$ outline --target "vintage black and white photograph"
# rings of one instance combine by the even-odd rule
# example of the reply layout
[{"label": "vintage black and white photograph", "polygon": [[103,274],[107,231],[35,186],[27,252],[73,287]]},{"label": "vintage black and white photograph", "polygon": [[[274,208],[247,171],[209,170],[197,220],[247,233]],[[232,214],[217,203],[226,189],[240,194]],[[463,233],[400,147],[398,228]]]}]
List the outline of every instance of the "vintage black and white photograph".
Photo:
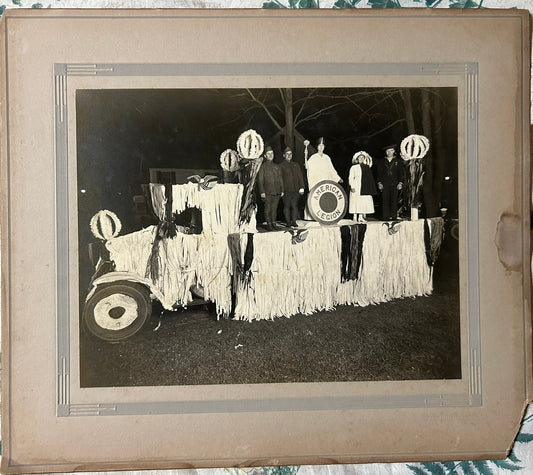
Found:
[{"label": "vintage black and white photograph", "polygon": [[462,378],[459,283],[458,90],[454,87],[311,88],[213,89],[80,89],[76,91],[76,132],[80,326],[79,343],[81,388],[104,387],[366,381],[447,380]]}]

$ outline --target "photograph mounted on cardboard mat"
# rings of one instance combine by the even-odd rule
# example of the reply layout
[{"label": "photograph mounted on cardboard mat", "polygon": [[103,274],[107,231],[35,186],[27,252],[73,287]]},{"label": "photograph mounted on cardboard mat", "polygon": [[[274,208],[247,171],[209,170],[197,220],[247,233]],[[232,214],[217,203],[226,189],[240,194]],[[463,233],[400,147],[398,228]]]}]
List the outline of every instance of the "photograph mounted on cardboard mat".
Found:
[{"label": "photograph mounted on cardboard mat", "polygon": [[82,387],[101,387],[299,382],[461,379],[458,234],[458,100],[456,88],[380,88],[190,89],[80,89],[76,93],[77,177],[80,313],[80,378]]}]

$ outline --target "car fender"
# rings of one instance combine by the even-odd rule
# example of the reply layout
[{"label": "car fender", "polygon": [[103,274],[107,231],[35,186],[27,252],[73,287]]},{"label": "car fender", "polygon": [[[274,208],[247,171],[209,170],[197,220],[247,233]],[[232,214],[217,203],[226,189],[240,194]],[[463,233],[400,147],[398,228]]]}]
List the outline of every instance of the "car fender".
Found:
[{"label": "car fender", "polygon": [[136,274],[128,272],[120,272],[110,272],[103,275],[94,280],[91,284],[91,288],[86,298],[86,302],[91,298],[98,286],[121,281],[126,281],[138,283],[145,286],[150,290],[152,299],[156,299],[160,301],[164,308],[168,310],[172,310],[172,303],[167,301],[165,297],[150,279],[144,278]]}]

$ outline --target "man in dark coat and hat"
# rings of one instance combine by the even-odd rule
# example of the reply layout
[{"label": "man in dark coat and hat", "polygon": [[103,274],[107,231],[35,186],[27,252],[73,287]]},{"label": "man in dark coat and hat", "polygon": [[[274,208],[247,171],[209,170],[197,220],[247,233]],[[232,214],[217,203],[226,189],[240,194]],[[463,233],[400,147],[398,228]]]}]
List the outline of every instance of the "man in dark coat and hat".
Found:
[{"label": "man in dark coat and hat", "polygon": [[257,184],[259,193],[264,202],[264,211],[267,228],[269,231],[280,229],[276,224],[277,210],[280,198],[282,197],[284,192],[283,183],[280,167],[273,162],[274,154],[272,147],[266,145],[265,150],[265,159],[262,164],[257,175]]},{"label": "man in dark coat and hat", "polygon": [[284,211],[284,216],[288,227],[297,227],[296,219],[298,218],[298,204],[299,196],[304,194],[304,180],[300,165],[292,160],[293,156],[293,153],[290,147],[286,147],[283,154],[285,160],[278,166],[280,166],[283,182],[283,189],[284,193],[283,197]]},{"label": "man in dark coat and hat", "polygon": [[405,180],[405,170],[402,162],[395,156],[395,145],[390,145],[384,148],[385,152],[385,158],[378,161],[376,165],[376,179],[378,187],[382,197],[382,205],[381,216],[383,220],[393,220],[397,219],[399,192],[402,188]]}]

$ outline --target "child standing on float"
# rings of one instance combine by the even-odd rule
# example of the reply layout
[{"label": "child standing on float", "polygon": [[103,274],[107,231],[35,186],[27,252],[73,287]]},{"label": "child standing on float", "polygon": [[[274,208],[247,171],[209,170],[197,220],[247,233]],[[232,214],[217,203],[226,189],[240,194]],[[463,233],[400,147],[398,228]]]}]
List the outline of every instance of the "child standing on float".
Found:
[{"label": "child standing on float", "polygon": [[365,152],[357,152],[352,159],[353,166],[351,167],[348,180],[350,189],[349,206],[349,213],[353,213],[353,220],[359,223],[366,223],[366,214],[373,214],[374,210],[373,195],[377,194],[377,190],[371,170],[372,164],[372,158]]}]

